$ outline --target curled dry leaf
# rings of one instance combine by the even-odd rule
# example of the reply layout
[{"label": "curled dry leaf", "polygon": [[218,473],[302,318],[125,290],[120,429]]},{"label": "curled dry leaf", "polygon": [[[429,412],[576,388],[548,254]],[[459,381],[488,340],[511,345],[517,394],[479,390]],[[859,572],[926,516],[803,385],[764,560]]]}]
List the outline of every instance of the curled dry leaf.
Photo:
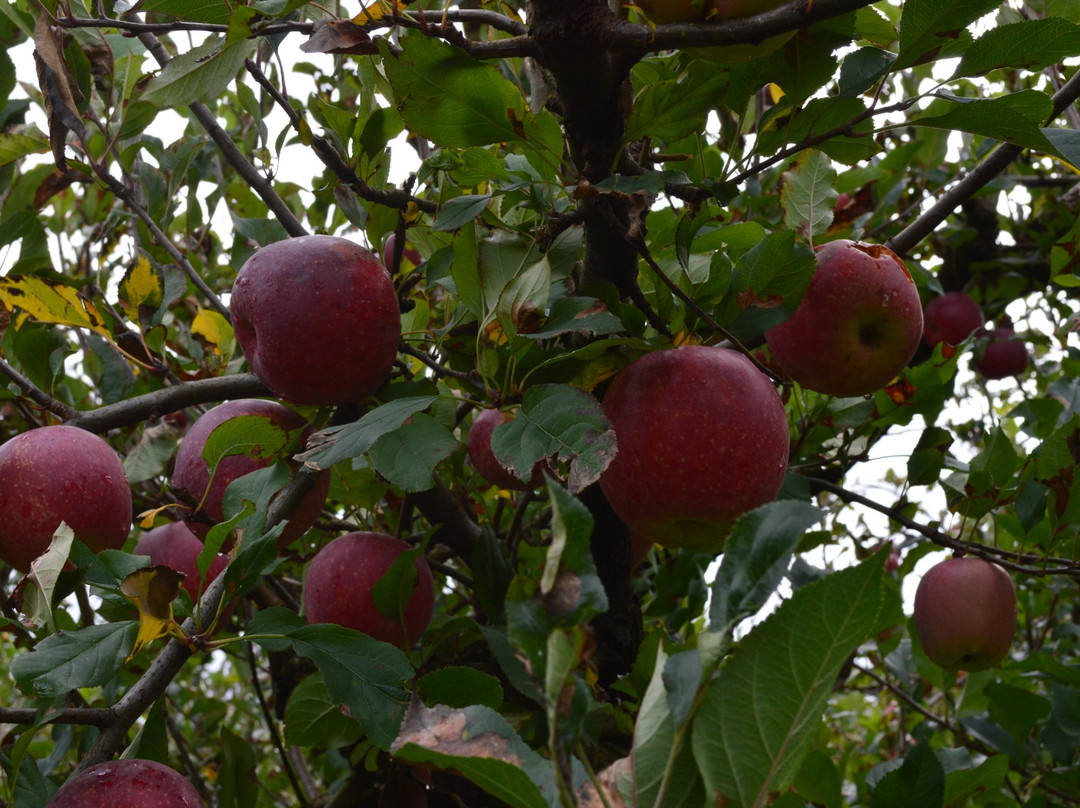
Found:
[{"label": "curled dry leaf", "polygon": [[44,99],[50,134],[50,141],[57,166],[62,170],[67,170],[65,151],[67,131],[73,131],[82,139],[85,133],[79,110],[84,98],[63,53],[65,32],[50,26],[43,15],[37,21],[34,33],[34,53],[40,88]]},{"label": "curled dry leaf", "polygon": [[522,760],[510,750],[510,739],[493,732],[485,732],[474,734],[468,733],[468,716],[464,710],[440,705],[428,708],[418,698],[414,698],[407,712],[398,736],[391,748],[391,752],[395,752],[408,744],[413,744],[439,753],[456,757],[472,757],[496,759],[521,768]]},{"label": "curled dry leaf", "polygon": [[300,46],[301,51],[308,53],[315,52],[322,53],[369,55],[376,54],[378,49],[365,30],[349,19],[330,22],[316,22],[311,38]]},{"label": "curled dry leaf", "polygon": [[126,576],[119,587],[122,593],[136,604],[139,615],[139,631],[129,658],[134,656],[143,646],[167,633],[175,624],[172,609],[172,601],[177,597],[184,574],[162,565],[155,565],[142,568]]},{"label": "curled dry leaf", "polygon": [[597,775],[596,784],[591,781],[586,781],[577,791],[578,804],[579,808],[626,808],[626,803],[617,785],[618,778],[622,777],[628,780],[633,776],[630,758],[624,757],[617,760]]}]

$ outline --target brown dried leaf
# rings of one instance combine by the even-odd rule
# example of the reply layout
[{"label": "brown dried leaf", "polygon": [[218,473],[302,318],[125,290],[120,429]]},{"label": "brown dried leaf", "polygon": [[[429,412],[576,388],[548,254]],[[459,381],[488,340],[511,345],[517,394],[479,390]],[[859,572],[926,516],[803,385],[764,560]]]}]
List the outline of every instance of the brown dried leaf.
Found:
[{"label": "brown dried leaf", "polygon": [[597,782],[602,791],[602,795],[591,781],[587,781],[577,790],[578,804],[579,808],[626,808],[626,803],[617,785],[617,777],[622,776],[629,779],[633,776],[630,757],[624,757],[617,760],[597,775]]},{"label": "brown dried leaf", "polygon": [[50,133],[50,141],[57,166],[62,170],[67,170],[65,151],[67,131],[73,131],[81,140],[84,136],[84,127],[78,110],[84,98],[64,57],[64,37],[66,33],[50,26],[42,16],[37,21],[34,34],[34,53],[40,88],[44,98]]},{"label": "brown dried leaf", "polygon": [[392,753],[408,744],[413,744],[448,756],[488,758],[500,760],[518,767],[522,765],[521,759],[510,751],[510,739],[491,732],[472,735],[467,732],[468,719],[464,710],[439,705],[429,708],[415,696],[407,712],[398,736],[391,747]]},{"label": "brown dried leaf", "polygon": [[378,49],[365,30],[350,20],[340,20],[329,22],[316,22],[311,38],[300,46],[301,51],[308,53],[315,52],[338,54],[347,54],[370,55],[378,53]]}]

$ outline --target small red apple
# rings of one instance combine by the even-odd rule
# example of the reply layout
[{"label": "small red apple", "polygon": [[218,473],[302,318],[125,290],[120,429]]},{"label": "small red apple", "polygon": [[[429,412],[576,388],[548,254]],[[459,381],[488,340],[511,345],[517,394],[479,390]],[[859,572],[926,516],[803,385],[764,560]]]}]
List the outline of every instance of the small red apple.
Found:
[{"label": "small red apple", "polygon": [[[396,245],[396,233],[391,233],[387,238],[384,244],[382,254],[382,258],[384,266],[389,269],[393,266],[393,256]],[[423,259],[418,251],[415,248],[409,247],[407,243],[402,254],[402,263],[407,262],[413,267],[419,266]]]},{"label": "small red apple", "polygon": [[1029,360],[1029,353],[1025,342],[1017,336],[1011,327],[999,327],[988,332],[986,344],[977,348],[972,367],[987,379],[999,379],[1018,376],[1026,370]]},{"label": "small red apple", "polygon": [[132,495],[122,463],[110,445],[92,432],[57,424],[20,433],[0,446],[0,559],[22,573],[28,572],[33,561],[47,549],[61,521],[71,528],[75,536],[94,551],[122,548],[129,534],[132,520]]},{"label": "small red apple", "polygon": [[486,481],[503,489],[524,490],[539,488],[544,482],[543,472],[544,466],[543,462],[539,462],[534,466],[530,480],[526,483],[519,479],[499,462],[491,449],[491,440],[494,429],[499,425],[514,420],[514,414],[491,408],[480,410],[474,419],[467,438],[467,452],[470,460],[477,471]]},{"label": "small red apple", "polygon": [[970,672],[983,670],[995,666],[1006,657],[1012,645],[1017,623],[1017,603],[1012,580],[1006,571],[994,563],[975,557],[951,558],[934,566],[924,575],[917,588],[914,605],[914,623],[919,640],[927,657],[944,669],[959,669]]},{"label": "small red apple", "polygon": [[400,618],[389,617],[380,612],[373,597],[373,588],[400,555],[411,548],[408,543],[385,534],[355,531],[336,538],[322,548],[308,566],[303,589],[304,612],[308,623],[332,623],[366,633],[375,639],[407,649],[422,636],[432,616],[434,605],[434,582],[429,566],[422,556],[416,559],[416,585],[407,602]]},{"label": "small red apple", "polygon": [[[218,465],[212,481],[203,453],[206,442],[215,428],[232,418],[243,416],[261,416],[291,432],[302,430],[306,422],[298,413],[277,402],[257,399],[240,399],[221,404],[202,415],[189,429],[178,449],[171,482],[188,504],[195,506],[202,502],[202,508],[190,514],[186,521],[194,533],[201,538],[205,537],[209,524],[224,521],[223,501],[226,488],[234,480],[270,464],[271,459],[256,459],[243,454],[224,457]],[[331,473],[325,472],[318,477],[314,487],[301,502],[278,540],[279,547],[284,548],[310,528],[321,511],[329,490]]]},{"label": "small red apple", "polygon": [[603,399],[603,407],[615,431],[618,454],[600,477],[600,485],[615,512],[643,542],[718,552],[733,522],[743,513],[775,499],[787,469],[789,434],[786,413],[773,383],[742,354],[721,347],[685,346],[643,355],[618,374]]},{"label": "small red apple", "polygon": [[766,331],[766,339],[774,360],[793,381],[818,392],[844,397],[868,395],[885,386],[903,370],[919,345],[923,330],[922,306],[912,277],[899,257],[886,247],[839,239],[817,247],[817,267],[798,309],[789,320]]},{"label": "small red apple", "polygon": [[140,538],[132,552],[136,555],[148,556],[152,565],[165,566],[185,575],[181,585],[189,594],[193,603],[197,603],[205,587],[217,577],[228,564],[228,557],[220,554],[213,560],[204,579],[201,580],[198,571],[197,560],[203,549],[203,544],[182,521],[155,527]]},{"label": "small red apple", "polygon": [[978,303],[964,293],[953,291],[936,297],[929,301],[924,310],[924,338],[931,347],[942,342],[952,345],[958,345],[980,329],[983,324],[983,315]]},{"label": "small red apple", "polygon": [[157,762],[135,758],[109,761],[91,767],[71,778],[47,804],[45,808],[203,808],[204,804],[191,783],[175,770]]},{"label": "small red apple", "polygon": [[298,404],[331,405],[359,402],[382,385],[394,364],[400,333],[400,313],[396,291],[389,273],[372,252],[346,239],[322,235],[292,238],[270,244],[256,252],[237,273],[230,303],[236,337],[253,372],[275,395]]}]

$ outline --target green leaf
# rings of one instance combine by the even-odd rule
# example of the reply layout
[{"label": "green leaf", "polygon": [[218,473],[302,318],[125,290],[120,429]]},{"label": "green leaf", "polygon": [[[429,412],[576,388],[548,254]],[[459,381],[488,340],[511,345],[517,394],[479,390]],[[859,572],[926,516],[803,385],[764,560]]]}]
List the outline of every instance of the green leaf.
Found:
[{"label": "green leaf", "polygon": [[948,430],[938,427],[927,427],[923,432],[909,458],[907,466],[908,480],[911,485],[930,485],[937,481],[944,466],[948,451],[953,442],[953,436]]},{"label": "green leaf", "polygon": [[382,43],[384,59],[382,63],[394,92],[394,102],[408,128],[444,147],[486,146],[495,143],[524,140],[521,129],[526,118],[522,96],[517,86],[504,77],[495,66],[474,60],[463,51],[435,38],[407,37],[401,40],[402,52],[392,56]]},{"label": "green leaf", "polygon": [[514,419],[496,427],[492,435],[492,450],[499,462],[512,470],[519,479],[528,479],[536,463],[546,458],[558,457],[561,462],[570,464],[568,484],[571,493],[578,493],[597,480],[614,456],[616,448],[614,432],[598,401],[588,393],[569,385],[552,384],[532,387],[525,393],[520,410]]},{"label": "green leaf", "polygon": [[265,460],[273,457],[282,451],[296,435],[265,415],[244,415],[228,419],[214,428],[209,435],[203,448],[202,455],[209,469],[214,470],[225,457],[237,455],[245,455],[254,459]]},{"label": "green leaf", "polygon": [[381,437],[398,429],[409,419],[435,402],[439,396],[427,395],[402,398],[388,402],[368,412],[356,422],[342,426],[325,429],[311,436],[308,441],[308,450],[299,456],[305,464],[317,469],[326,469],[343,460],[361,456],[370,450]]},{"label": "green leaf", "polygon": [[289,697],[284,716],[285,740],[288,745],[308,746],[324,749],[333,749],[354,743],[362,737],[363,731],[360,722],[344,713],[339,704],[331,699],[322,674],[314,673],[303,680]]},{"label": "green leaf", "polygon": [[1036,71],[1056,64],[1066,57],[1080,55],[1080,26],[1062,19],[1035,19],[994,27],[977,39],[965,53],[952,78],[981,75],[998,68],[1019,68]]},{"label": "green leaf", "polygon": [[185,106],[197,101],[211,101],[233,81],[255,46],[254,41],[245,39],[226,45],[221,36],[210,36],[200,45],[172,59],[158,75],[151,79],[140,99],[165,109]]},{"label": "green leaf", "polygon": [[506,285],[502,292],[496,305],[496,313],[503,331],[512,337],[523,331],[527,331],[532,327],[535,320],[545,314],[551,289],[552,277],[551,266],[546,256],[539,261],[529,266]]},{"label": "green leaf", "polygon": [[491,194],[465,195],[451,199],[441,208],[434,224],[436,230],[448,231],[455,230],[464,226],[482,214],[487,208],[492,198]]},{"label": "green leaf", "polygon": [[[334,625],[323,624],[309,625],[299,616],[283,608],[278,607],[261,611],[249,622],[248,631],[254,641],[272,650],[280,649],[280,638],[284,637],[299,655],[310,658],[322,672],[331,699],[346,706],[354,717],[360,720],[369,738],[381,749],[387,749],[394,740],[408,704],[408,694],[404,685],[413,675],[413,670],[404,653],[394,646],[375,640],[360,632]],[[277,639],[264,639],[262,635],[279,635]]]},{"label": "green leaf", "polygon": [[816,730],[838,675],[848,657],[875,627],[884,601],[884,564],[876,555],[856,567],[830,574],[816,583],[802,587],[762,624],[752,631],[733,654],[706,695],[695,720],[692,733],[694,754],[707,786],[710,801],[719,792],[734,806],[762,805],[769,794],[782,790],[792,782]]},{"label": "green leaf", "polygon": [[924,808],[942,808],[945,790],[945,773],[941,763],[935,755],[929,743],[923,742],[914,747],[906,756],[902,765],[885,775],[878,783],[871,800],[871,808],[910,808],[915,805]]},{"label": "green leaf", "polygon": [[1002,785],[1009,770],[1009,759],[1007,755],[996,755],[987,759],[977,767],[952,771],[946,775],[945,782],[944,802],[945,808],[964,808],[972,796],[983,791],[991,792]]},{"label": "green leaf", "polygon": [[899,55],[894,69],[899,70],[936,58],[940,51],[957,38],[970,23],[1000,6],[1000,0],[954,0],[948,3],[937,0],[906,0],[903,6],[900,22]]},{"label": "green leaf", "polygon": [[179,19],[194,22],[217,24],[224,24],[229,22],[229,5],[219,0],[144,0],[140,5],[140,10],[156,12],[173,16]]},{"label": "green leaf", "polygon": [[792,558],[806,530],[821,519],[823,512],[805,503],[794,501],[779,501],[767,504],[745,514],[735,523],[726,541],[723,558],[712,585],[712,597],[709,615],[709,631],[728,633],[741,618],[754,613],[762,606],[786,574]]},{"label": "green leaf", "polygon": [[73,689],[102,685],[110,681],[120,669],[133,645],[138,628],[138,622],[129,620],[91,626],[74,631],[62,632],[47,637],[39,643],[32,652],[16,657],[11,663],[11,673],[20,689],[43,698],[54,698]]},{"label": "green leaf", "polygon": [[728,83],[728,72],[705,60],[695,60],[674,80],[653,82],[647,85],[637,97],[627,123],[626,139],[630,141],[641,140],[648,136],[672,144],[691,134],[703,131],[706,114],[715,107],[716,101]]},{"label": "green leaf", "polygon": [[223,725],[221,729],[220,766],[216,777],[218,800],[217,804],[222,808],[246,808],[257,804],[260,791],[256,769],[258,758],[250,743]]},{"label": "green leaf", "polygon": [[987,686],[984,692],[990,699],[989,718],[1008,731],[1016,741],[1018,745],[1022,746],[1038,724],[1050,715],[1052,706],[1050,700],[1022,688],[998,682],[994,682]]},{"label": "green leaf", "polygon": [[591,297],[574,295],[576,296],[560,298],[552,304],[548,318],[538,330],[519,335],[534,340],[548,339],[566,333],[601,336],[620,332],[625,329],[621,320],[609,311],[603,302]]},{"label": "green leaf", "polygon": [[828,808],[840,808],[844,805],[842,795],[842,778],[836,765],[829,754],[821,750],[812,750],[805,759],[795,779],[794,785],[799,794],[810,803]]},{"label": "green leaf", "polygon": [[1027,90],[992,99],[977,99],[958,104],[944,114],[917,118],[911,124],[947,130],[957,130],[983,136],[1052,154],[1058,154],[1056,147],[1043,133],[1040,125],[1051,115],[1052,107],[1049,97],[1037,91]]},{"label": "green leaf", "polygon": [[461,666],[450,666],[421,677],[417,682],[417,690],[424,703],[429,706],[440,704],[450,707],[464,708],[473,705],[482,705],[497,711],[502,705],[504,696],[502,686],[497,678],[472,668]]},{"label": "green leaf", "polygon": [[459,710],[441,706],[429,708],[415,700],[410,706],[400,733],[391,750],[397,759],[416,764],[427,764],[458,773],[497,798],[516,808],[550,808],[557,798],[551,765],[528,747],[500,714],[484,706],[474,706]]},{"label": "green leaf", "polygon": [[838,193],[835,187],[837,176],[830,159],[823,152],[808,150],[801,154],[792,169],[784,173],[781,199],[785,213],[785,225],[806,237],[812,237],[826,232],[833,221],[833,208],[838,198]]},{"label": "green leaf", "polygon": [[389,482],[407,492],[417,492],[430,489],[434,484],[434,469],[439,462],[453,455],[462,447],[450,431],[432,416],[417,412],[410,420],[394,431],[382,435],[370,449],[370,458],[374,467]]},{"label": "green leaf", "polygon": [[890,70],[896,58],[892,53],[876,47],[868,46],[859,49],[845,57],[841,65],[838,84],[841,97],[857,97],[881,80]]},{"label": "green leaf", "polygon": [[540,581],[540,590],[549,604],[558,603],[558,614],[552,615],[562,622],[583,623],[608,609],[608,602],[604,588],[597,574],[591,548],[591,539],[594,521],[588,508],[560,485],[548,478],[548,490],[551,499],[552,515],[551,522],[552,540],[547,552],[543,571]]},{"label": "green leaf", "polygon": [[71,527],[61,521],[45,551],[31,562],[31,570],[26,579],[23,606],[26,622],[35,628],[47,627],[50,632],[54,632],[56,628],[53,612],[53,601],[59,577],[68,560],[75,537]]},{"label": "green leaf", "polygon": [[404,612],[416,588],[419,576],[416,567],[416,562],[422,553],[421,548],[415,547],[401,553],[382,576],[374,583],[372,590],[372,598],[378,612],[384,617],[404,624]]},{"label": "green leaf", "polygon": [[48,152],[50,148],[49,141],[35,129],[31,129],[28,133],[0,133],[0,166],[17,161],[31,154]]}]

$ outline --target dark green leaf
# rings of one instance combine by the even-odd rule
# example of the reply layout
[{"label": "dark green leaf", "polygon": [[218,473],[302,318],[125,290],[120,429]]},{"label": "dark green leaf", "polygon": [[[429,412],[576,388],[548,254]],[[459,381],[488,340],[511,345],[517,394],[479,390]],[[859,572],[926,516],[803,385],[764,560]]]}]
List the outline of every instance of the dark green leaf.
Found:
[{"label": "dark green leaf", "polygon": [[344,713],[340,705],[331,699],[321,672],[307,677],[298,685],[289,698],[284,717],[286,743],[290,745],[307,746],[323,749],[333,749],[354,743],[364,734],[360,722]]},{"label": "dark green leaf", "polygon": [[458,666],[451,666],[423,676],[417,682],[417,690],[424,703],[428,706],[440,704],[449,707],[465,708],[471,705],[482,705],[497,711],[503,704],[503,689],[497,678],[468,667]]},{"label": "dark green leaf", "polygon": [[871,801],[871,808],[910,808],[917,805],[921,808],[942,808],[945,791],[945,775],[943,767],[928,743],[924,742],[917,745],[906,755],[903,764],[883,777],[875,789]]},{"label": "dark green leaf", "polygon": [[74,631],[62,632],[47,637],[36,646],[33,652],[16,657],[12,662],[11,673],[20,689],[43,698],[54,698],[71,690],[102,685],[110,681],[120,668],[131,649],[138,629],[137,621],[120,621],[91,626]]},{"label": "dark green leaf", "polygon": [[1034,71],[1056,64],[1066,57],[1080,55],[1080,26],[1062,19],[1028,19],[1022,22],[998,26],[991,29],[977,39],[965,53],[954,73],[954,77],[981,75],[998,68],[1021,68]]},{"label": "dark green leaf", "polygon": [[453,198],[442,207],[434,225],[435,229],[444,231],[455,230],[467,224],[485,211],[492,198],[490,194],[482,195],[465,195]]},{"label": "dark green leaf", "polygon": [[431,416],[418,412],[407,422],[397,429],[381,436],[370,449],[371,462],[379,473],[389,482],[408,492],[426,491],[434,485],[433,473],[437,464],[457,452],[462,446],[449,430]]},{"label": "dark green leaf", "polygon": [[899,55],[895,66],[897,70],[934,59],[941,50],[960,35],[969,24],[1000,6],[1000,0],[960,0],[944,3],[939,0],[907,0],[903,5],[900,23]]},{"label": "dark green leaf", "polygon": [[436,395],[408,397],[391,401],[370,411],[354,423],[339,427],[331,427],[313,435],[308,441],[308,450],[301,455],[304,463],[319,469],[328,469],[339,461],[364,455],[384,435],[399,429],[413,415],[428,407],[438,399]]},{"label": "dark green leaf", "polygon": [[223,91],[236,76],[254,47],[254,41],[245,39],[226,45],[220,36],[210,36],[203,43],[171,60],[162,71],[150,81],[140,99],[165,109],[185,106],[197,101],[210,101]]}]

